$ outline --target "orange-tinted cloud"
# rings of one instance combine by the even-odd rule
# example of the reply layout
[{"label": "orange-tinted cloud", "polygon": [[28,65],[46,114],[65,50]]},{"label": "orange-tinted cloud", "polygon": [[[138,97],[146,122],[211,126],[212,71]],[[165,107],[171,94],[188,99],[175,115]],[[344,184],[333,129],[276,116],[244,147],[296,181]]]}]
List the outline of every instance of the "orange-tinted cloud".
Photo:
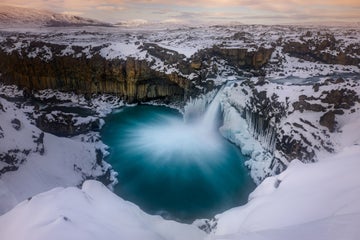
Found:
[{"label": "orange-tinted cloud", "polygon": [[[220,19],[220,18],[232,20],[243,19],[245,15],[249,20],[257,18],[267,19],[262,22],[268,23],[271,18],[276,22],[280,19],[296,20],[297,19],[315,19],[332,20],[350,19],[360,21],[360,0],[253,0],[179,0],[175,1],[163,0],[33,0],[29,1],[25,0],[1,0],[2,4],[14,5],[28,7],[46,9],[61,12],[72,12],[82,14],[86,16],[113,22],[120,16],[122,20],[138,18],[153,19],[159,18],[159,22],[168,19],[190,18],[209,19]],[[115,14],[120,12],[122,14]]]}]

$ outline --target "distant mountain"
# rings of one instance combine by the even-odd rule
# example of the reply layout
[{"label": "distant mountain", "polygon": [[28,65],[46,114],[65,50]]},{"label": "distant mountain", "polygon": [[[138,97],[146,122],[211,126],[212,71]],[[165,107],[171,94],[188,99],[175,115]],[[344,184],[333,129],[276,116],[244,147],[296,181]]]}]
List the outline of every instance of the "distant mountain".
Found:
[{"label": "distant mountain", "polygon": [[114,25],[107,23],[87,18],[72,15],[55,13],[50,11],[27,8],[8,6],[0,5],[0,26],[13,27],[60,27],[83,26],[101,26],[110,27]]},{"label": "distant mountain", "polygon": [[136,27],[144,25],[148,25],[150,24],[147,20],[141,19],[132,19],[134,20],[123,21],[116,23],[115,26],[132,27]]}]

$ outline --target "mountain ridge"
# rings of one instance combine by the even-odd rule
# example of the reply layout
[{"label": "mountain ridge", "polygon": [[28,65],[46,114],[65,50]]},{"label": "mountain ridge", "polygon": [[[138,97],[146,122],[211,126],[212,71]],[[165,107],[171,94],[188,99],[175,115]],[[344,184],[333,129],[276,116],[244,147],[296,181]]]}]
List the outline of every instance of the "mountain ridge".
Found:
[{"label": "mountain ridge", "polygon": [[50,11],[46,10],[40,10],[29,8],[17,7],[5,5],[0,5],[0,26],[13,27],[64,27],[87,26],[93,26],[112,27],[112,24],[88,18],[86,18],[68,14],[63,14]]}]

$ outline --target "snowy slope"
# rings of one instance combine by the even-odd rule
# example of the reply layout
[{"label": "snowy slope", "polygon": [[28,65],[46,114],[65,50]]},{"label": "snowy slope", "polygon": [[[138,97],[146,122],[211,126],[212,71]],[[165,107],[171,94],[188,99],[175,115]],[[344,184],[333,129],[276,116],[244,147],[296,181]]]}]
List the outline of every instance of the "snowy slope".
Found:
[{"label": "snowy slope", "polygon": [[[75,186],[79,185],[86,179],[95,178],[104,174],[108,170],[109,166],[105,161],[100,164],[97,162],[96,149],[104,150],[105,146],[100,140],[97,132],[91,132],[70,138],[60,137],[42,131],[34,125],[33,118],[33,114],[36,114],[35,106],[20,100],[22,96],[22,91],[18,91],[16,87],[6,86],[0,85],[0,214],[3,214],[20,202],[39,193],[61,186]],[[41,94],[42,98],[53,98],[58,94],[58,99],[66,100],[75,106],[87,102],[81,97],[77,96],[75,97],[71,94],[62,94],[52,91],[49,93],[44,90]],[[100,116],[109,111],[109,107],[110,103],[103,104],[101,100],[95,98],[92,103],[94,110],[96,110]],[[93,119],[92,118],[77,118],[78,123]],[[18,124],[14,121],[17,118]]]},{"label": "snowy slope", "polygon": [[196,240],[203,239],[205,234],[194,226],[185,225],[172,221],[167,221],[158,216],[150,216],[140,210],[137,206],[118,197],[100,183],[95,181],[87,181],[83,185],[81,190],[73,187],[67,188],[57,188],[24,201],[11,211],[0,218],[0,239],[33,240],[41,240],[49,239],[56,240],[71,239],[78,240],[83,239],[91,240],[106,239],[110,240],[121,239],[136,239],[161,240],[165,239],[180,240]]},{"label": "snowy slope", "polygon": [[0,5],[0,25],[7,28],[12,27],[37,27],[52,26],[56,27],[77,26],[112,26],[110,24],[95,20],[71,15],[55,13],[50,11],[33,9],[29,8],[25,8],[2,5]]},{"label": "snowy slope", "polygon": [[317,239],[336,240],[341,239],[354,240],[360,238],[360,229],[357,225],[360,221],[360,177],[359,146],[352,146],[329,158],[314,164],[303,164],[299,162],[293,162],[289,168],[280,175],[268,178],[251,194],[249,203],[244,206],[232,209],[215,217],[217,225],[211,234],[207,235],[193,225],[187,225],[165,220],[160,217],[147,215],[131,203],[125,201],[115,195],[99,183],[94,181],[86,181],[81,190],[76,188],[57,188],[24,201],[12,210],[0,217],[0,239],[24,240],[61,239],[84,239],[93,240],[102,238],[111,239],[216,239],[268,239],[272,240],[305,239]]},{"label": "snowy slope", "polygon": [[210,239],[231,239],[235,236],[239,239],[345,239],[359,239],[360,235],[359,223],[360,219],[360,177],[358,173],[360,169],[359,155],[360,147],[356,145],[345,149],[341,152],[320,162],[312,164],[304,164],[297,161],[292,163],[287,170],[280,175],[268,178],[250,195],[250,202],[244,206],[235,208],[217,216],[218,221],[217,227]]}]

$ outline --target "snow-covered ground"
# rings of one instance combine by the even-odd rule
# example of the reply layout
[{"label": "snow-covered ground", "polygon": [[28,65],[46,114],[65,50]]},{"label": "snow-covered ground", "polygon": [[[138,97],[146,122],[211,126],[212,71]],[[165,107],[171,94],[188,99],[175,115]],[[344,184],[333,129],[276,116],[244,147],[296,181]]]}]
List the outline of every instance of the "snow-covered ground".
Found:
[{"label": "snow-covered ground", "polygon": [[349,239],[358,239],[360,235],[359,223],[360,219],[360,177],[357,173],[360,169],[359,157],[360,145],[354,145],[345,148],[337,154],[312,164],[304,164],[298,161],[292,162],[287,170],[277,176],[267,178],[249,197],[250,201],[244,206],[232,209],[217,216],[217,226],[210,239]]},{"label": "snow-covered ground", "polygon": [[[336,41],[334,50],[326,49],[321,52],[329,52],[336,55],[348,48],[355,50],[359,49],[359,26],[337,27],[302,26],[266,26],[262,25],[188,26],[169,25],[159,29],[154,29],[150,26],[129,28],[123,27],[104,28],[98,27],[89,27],[84,30],[76,28],[28,28],[24,29],[0,28],[0,48],[7,53],[17,52],[30,58],[39,57],[45,61],[49,61],[55,56],[71,56],[75,58],[90,58],[97,54],[109,60],[114,59],[125,59],[130,57],[147,61],[154,70],[170,73],[179,71],[173,63],[169,63],[154,56],[144,47],[148,44],[154,44],[163,49],[171,55],[172,51],[184,56],[186,61],[192,58],[198,51],[216,46],[227,49],[245,49],[249,52],[254,52],[261,48],[274,49],[269,63],[265,69],[267,76],[274,78],[298,77],[302,78],[340,73],[360,74],[360,69],[358,65],[325,64],[317,61],[308,61],[291,56],[284,51],[284,45],[290,42],[303,43],[310,39],[307,34],[314,36],[317,44],[327,40],[330,34]],[[347,56],[355,58],[359,58],[354,51],[347,50]],[[60,45],[61,51],[57,49],[49,50],[51,44]],[[223,80],[229,73],[220,76]],[[218,67],[225,68],[223,62]]]},{"label": "snow-covered ground", "polygon": [[[18,91],[16,87],[0,85],[0,91],[2,95],[0,97],[0,154],[2,161],[0,161],[0,214],[4,213],[20,202],[41,192],[46,191],[59,186],[76,186],[81,184],[85,180],[89,178],[95,178],[104,174],[110,166],[100,159],[101,164],[97,163],[96,148],[105,153],[106,146],[100,141],[99,133],[94,132],[90,132],[70,138],[64,137],[59,137],[42,131],[34,125],[33,115],[36,114],[35,106],[20,99],[22,96],[22,91]],[[87,103],[83,97],[72,94],[66,94],[53,91],[43,91],[39,93],[39,99],[50,98],[56,96],[60,100],[67,101],[67,106],[75,105],[78,106],[89,107],[89,103]],[[112,101],[104,101],[106,95],[93,99],[90,105],[97,112],[98,116],[102,116],[110,111],[116,106],[121,106],[122,102]],[[96,117],[86,117],[88,118],[77,117],[75,125],[93,120]]]},{"label": "snow-covered ground", "polygon": [[9,212],[0,217],[0,239],[28,240],[57,239],[79,239],[96,240],[101,238],[112,239],[198,239],[231,239],[258,240],[262,239],[287,240],[317,239],[336,240],[342,239],[351,240],[359,239],[360,235],[359,223],[360,219],[360,178],[359,145],[353,145],[332,156],[312,164],[304,164],[294,160],[289,168],[279,175],[268,178],[251,194],[249,203],[243,206],[232,209],[216,216],[212,223],[213,228],[211,234],[206,234],[195,226],[200,224],[187,225],[165,220],[158,216],[150,216],[146,214],[133,204],[125,201],[112,193],[104,186],[95,181],[88,181],[84,183],[82,189],[72,187],[66,188],[57,188],[35,196],[21,203]]}]

